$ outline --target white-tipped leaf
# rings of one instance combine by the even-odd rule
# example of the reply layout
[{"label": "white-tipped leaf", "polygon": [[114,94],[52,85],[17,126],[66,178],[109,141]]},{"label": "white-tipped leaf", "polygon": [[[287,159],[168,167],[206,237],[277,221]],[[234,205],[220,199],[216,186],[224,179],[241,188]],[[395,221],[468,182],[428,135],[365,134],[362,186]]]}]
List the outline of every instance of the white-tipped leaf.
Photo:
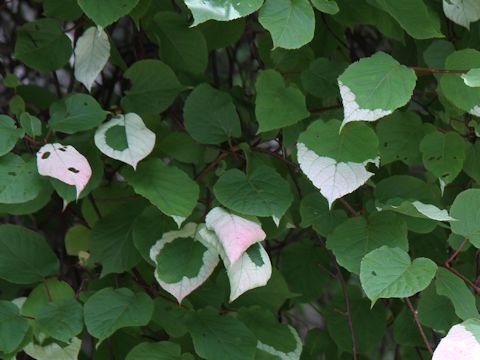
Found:
[{"label": "white-tipped leaf", "polygon": [[135,169],[138,163],[152,152],[155,144],[156,135],[146,127],[140,116],[134,113],[128,113],[128,114],[116,116],[109,121],[101,125],[97,130],[95,134],[95,144],[104,154],[114,159],[121,161],[130,165]]},{"label": "white-tipped leaf", "polygon": [[[303,172],[327,200],[330,208],[335,200],[354,191],[366,182],[373,174],[367,171],[364,163],[342,162],[338,162],[334,159],[317,155],[314,151],[310,150],[302,143],[297,143],[297,156],[300,167]],[[376,159],[373,159],[369,162],[376,162]]]},{"label": "white-tipped leaf", "polygon": [[480,18],[480,2],[477,0],[443,0],[443,9],[446,16],[448,18],[455,23],[464,27],[470,30],[470,23],[478,21]]},{"label": "white-tipped leaf", "polygon": [[179,303],[187,296],[205,282],[212,273],[219,262],[218,252],[206,242],[202,238],[198,233],[199,225],[191,223],[187,223],[181,230],[166,232],[156,243],[150,250],[150,257],[156,265],[155,277],[161,287],[174,296]]},{"label": "white-tipped leaf", "polygon": [[75,186],[76,190],[77,199],[89,181],[92,174],[91,168],[86,158],[71,145],[64,145],[57,143],[43,145],[37,153],[37,167],[40,175],[53,177],[69,185]]},{"label": "white-tipped leaf", "polygon": [[235,263],[250,246],[257,242],[263,241],[266,237],[265,233],[257,222],[248,219],[229,212],[220,207],[216,207],[207,214],[205,222],[208,229],[214,231],[218,238],[223,248],[228,259],[231,264]]},{"label": "white-tipped leaf", "polygon": [[390,202],[377,206],[377,211],[389,210],[409,216],[418,218],[429,219],[439,221],[455,221],[455,219],[450,216],[447,210],[439,208],[431,204],[426,204],[419,201],[412,201],[400,199],[392,199]]},{"label": "white-tipped leaf", "polygon": [[85,86],[88,90],[90,92],[93,83],[108,61],[110,54],[110,45],[108,36],[102,28],[98,27],[89,27],[78,40],[75,49],[75,67],[74,72],[75,78]]},{"label": "white-tipped leaf", "polygon": [[480,320],[476,319],[470,319],[461,324],[454,325],[449,331],[447,335],[441,340],[434,352],[432,360],[452,360],[456,359],[467,360],[476,360],[480,359]]}]

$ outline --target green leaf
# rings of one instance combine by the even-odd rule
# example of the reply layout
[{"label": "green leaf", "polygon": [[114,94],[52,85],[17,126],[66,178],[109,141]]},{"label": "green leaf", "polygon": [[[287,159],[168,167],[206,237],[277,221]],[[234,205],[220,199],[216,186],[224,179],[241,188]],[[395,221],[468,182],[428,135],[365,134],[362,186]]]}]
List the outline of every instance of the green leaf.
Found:
[{"label": "green leaf", "polygon": [[446,269],[440,267],[437,271],[435,282],[437,293],[448,298],[452,303],[455,309],[457,316],[463,320],[466,320],[470,318],[479,318],[480,316],[476,305],[476,301],[474,296],[463,280],[458,277]]},{"label": "green leaf", "polygon": [[143,326],[147,325],[151,318],[153,313],[153,302],[149,296],[144,293],[135,293],[126,288],[115,289],[109,288],[104,288],[96,292],[88,299],[84,306],[84,314],[85,322],[88,332],[93,336],[98,339],[100,343],[110,336],[117,330],[125,327],[136,326]]},{"label": "green leaf", "polygon": [[16,127],[15,121],[9,117],[5,115],[0,115],[0,157],[10,152],[15,146],[18,140],[22,138],[25,134],[25,131]]},{"label": "green leaf", "polygon": [[301,75],[302,84],[306,92],[316,97],[324,99],[327,98],[335,98],[339,96],[339,92],[337,83],[337,79],[345,69],[347,65],[346,63],[335,61],[331,61],[326,58],[317,58],[309,64],[308,68],[304,69]]},{"label": "green leaf", "polygon": [[27,345],[24,349],[25,353],[31,357],[37,360],[49,360],[53,359],[58,360],[74,360],[78,359],[80,352],[82,344],[81,340],[77,338],[73,338],[67,345],[61,346],[55,342],[44,345],[38,345],[32,342]]},{"label": "green leaf", "polygon": [[76,0],[43,0],[43,8],[45,16],[49,17],[53,17],[62,20],[76,20],[82,15],[82,11],[78,4]]},{"label": "green leaf", "polygon": [[198,184],[182,171],[176,167],[165,165],[161,159],[152,158],[141,163],[135,172],[130,169],[126,169],[123,173],[129,184],[134,188],[135,192],[147,198],[152,204],[156,206],[165,214],[173,218],[179,226],[192,212],[197,202],[199,195],[199,189]]},{"label": "green leaf", "polygon": [[308,43],[313,39],[315,27],[315,17],[313,9],[308,0],[265,0],[264,4],[260,10],[259,15],[259,23],[270,32],[273,42],[275,48],[279,47],[287,49],[297,49]]},{"label": "green leaf", "polygon": [[433,284],[423,291],[422,291],[420,299],[418,302],[417,310],[419,319],[422,324],[433,329],[446,331],[459,320],[455,314],[453,306],[450,300],[443,296],[438,295]]},{"label": "green leaf", "polygon": [[[343,125],[349,122],[356,121],[374,121],[392,113],[395,110],[407,104],[413,93],[417,78],[414,71],[401,64],[389,55],[383,52],[377,52],[372,57],[364,58],[348,67],[345,71],[338,79],[344,110],[344,116]],[[395,92],[395,96],[390,95]]]},{"label": "green leaf", "polygon": [[206,41],[201,31],[196,28],[190,28],[185,17],[173,12],[162,12],[155,15],[152,27],[153,33],[159,43],[159,51],[161,59],[175,70],[200,75],[204,73],[207,67],[208,61],[208,51]]},{"label": "green leaf", "polygon": [[228,140],[232,137],[237,137],[241,136],[240,120],[234,104],[230,95],[221,91],[215,89],[207,84],[201,84],[192,91],[186,100],[184,110],[185,127],[189,134],[197,141],[203,144],[219,144]]},{"label": "green leaf", "polygon": [[255,85],[257,95],[255,105],[255,114],[259,124],[258,133],[264,132],[292,125],[309,116],[310,114],[306,107],[305,97],[299,89],[291,85],[287,86],[281,74],[272,69],[262,71],[258,76]]},{"label": "green leaf", "polygon": [[360,278],[362,286],[366,294],[373,304],[380,298],[403,298],[411,296],[421,291],[427,287],[434,278],[437,267],[435,263],[429,259],[425,258],[417,258],[412,262],[408,254],[400,248],[392,248],[383,246],[370,252],[362,259],[360,269]]},{"label": "green leaf", "polygon": [[102,277],[108,274],[115,273],[120,273],[128,270],[135,266],[141,259],[140,255],[133,244],[132,233],[133,224],[136,217],[145,206],[145,202],[134,202],[130,201],[128,207],[120,207],[97,222],[93,228],[91,234],[91,244],[90,248],[92,256],[91,259],[92,263],[99,262],[102,266]]},{"label": "green leaf", "polygon": [[478,21],[480,18],[480,3],[474,0],[443,0],[442,3],[444,12],[447,18],[460,25],[470,30],[470,23]]},{"label": "green leaf", "polygon": [[199,225],[192,223],[188,223],[181,230],[167,232],[156,243],[150,250],[150,255],[151,259],[155,264],[155,276],[161,287],[173,295],[179,303],[193,291],[206,281],[208,277],[212,274],[219,261],[218,254],[214,248],[208,247],[207,249],[208,244],[198,234],[198,229]]},{"label": "green leaf", "polygon": [[132,82],[132,88],[124,93],[127,94],[121,99],[121,104],[125,112],[146,113],[158,113],[167,109],[172,103],[181,90],[181,86],[174,72],[167,65],[160,61],[151,59],[137,61],[124,72],[124,77]]},{"label": "green leaf", "polygon": [[347,215],[344,210],[336,209],[330,210],[327,201],[319,193],[315,192],[316,193],[311,193],[302,198],[300,205],[301,227],[307,227],[312,226],[316,232],[325,237],[332,232],[335,227],[347,219]]},{"label": "green leaf", "polygon": [[426,39],[443,37],[440,27],[440,22],[438,16],[425,4],[423,0],[403,0],[400,2],[396,0],[375,0],[375,3],[381,8],[392,16],[402,27],[409,35],[416,39]]},{"label": "green leaf", "polygon": [[62,68],[68,61],[72,53],[72,48],[71,41],[62,30],[60,21],[52,19],[45,18],[29,22],[19,28],[16,34],[15,57],[31,68],[41,71],[52,71]]},{"label": "green leaf", "polygon": [[107,115],[107,112],[103,110],[97,101],[90,95],[76,93],[78,94],[71,94],[60,101],[53,103],[50,109],[50,114],[49,127],[54,130],[64,132],[70,134],[80,131],[84,131],[98,126],[104,121]]},{"label": "green leaf", "polygon": [[[444,96],[454,105],[460,109],[473,115],[478,116],[480,115],[480,88],[467,86],[461,76],[463,74],[446,74],[441,77],[440,82],[440,88]],[[447,58],[445,64],[445,68],[452,70],[466,70],[480,68],[480,52],[473,49],[464,49],[452,53]]]},{"label": "green leaf", "polygon": [[373,250],[383,246],[396,247],[408,252],[407,226],[402,219],[391,213],[374,213],[367,218],[359,217],[350,218],[334,229],[327,239],[326,245],[334,253],[338,263],[349,271],[358,274],[360,271],[360,264],[363,257]]},{"label": "green leaf", "polygon": [[30,327],[28,321],[21,316],[18,307],[14,304],[8,301],[0,301],[0,352],[7,353],[12,353],[19,347],[27,334]]},{"label": "green leaf", "polygon": [[195,312],[189,322],[189,331],[192,337],[194,346],[197,353],[200,357],[212,360],[254,360],[257,340],[251,331],[241,322],[232,316],[226,315],[222,316],[212,309],[203,309]]},{"label": "green leaf", "polygon": [[65,236],[65,249],[68,255],[73,256],[79,256],[81,252],[85,252],[89,251],[90,247],[91,239],[91,230],[85,226],[80,224],[76,224],[69,228]]},{"label": "green leaf", "polygon": [[69,299],[58,302],[50,302],[39,311],[36,318],[39,330],[47,335],[63,342],[68,343],[71,338],[79,334],[83,329],[82,306],[74,299]]},{"label": "green leaf", "polygon": [[273,217],[279,221],[294,200],[288,182],[281,177],[272,167],[260,166],[254,170],[251,174],[247,175],[237,169],[233,169],[226,172],[221,176],[215,185],[213,190],[216,198],[222,205],[232,210],[243,214],[256,216]]},{"label": "green leaf", "polygon": [[422,160],[419,150],[419,146],[429,126],[423,124],[421,117],[416,112],[402,112],[396,111],[378,123],[376,130],[379,140],[379,147],[382,165],[385,165],[395,161],[400,161],[408,165],[419,164]]},{"label": "green leaf", "polygon": [[194,26],[209,20],[228,21],[247,16],[248,15],[258,10],[263,3],[263,0],[253,0],[246,2],[231,0],[214,0],[210,1],[194,0],[183,0],[192,13],[194,18],[193,26]]},{"label": "green leaf", "polygon": [[78,0],[78,4],[87,16],[100,27],[104,28],[124,16],[128,15],[133,8],[138,4],[139,0]]},{"label": "green leaf", "polygon": [[32,115],[27,112],[23,112],[20,116],[20,123],[25,132],[32,137],[40,136],[42,133],[42,125],[40,119]]},{"label": "green leaf", "polygon": [[51,302],[58,303],[75,298],[75,293],[71,286],[65,282],[52,278],[50,278],[35,287],[31,292],[21,308],[22,315],[30,317],[36,318],[39,312]]},{"label": "green leaf", "polygon": [[126,356],[126,360],[188,360],[193,359],[190,354],[181,354],[181,348],[178,344],[166,341],[151,343],[144,342],[139,344],[132,349]]},{"label": "green leaf", "polygon": [[480,184],[480,142],[475,142],[474,144],[466,143],[465,154],[465,160],[463,166],[463,171],[476,182]]},{"label": "green leaf", "polygon": [[335,0],[311,0],[313,6],[318,10],[324,13],[328,14],[333,15],[339,12],[339,8]]},{"label": "green leaf", "polygon": [[480,87],[480,69],[470,69],[466,74],[462,74],[461,76],[467,86],[472,87]]},{"label": "green leaf", "polygon": [[74,51],[75,55],[75,68],[74,75],[77,81],[81,82],[87,89],[90,93],[92,85],[107,63],[110,56],[110,43],[107,34],[100,28],[94,27],[90,27],[79,37]]},{"label": "green leaf", "polygon": [[129,113],[124,115],[118,115],[100,126],[95,133],[95,145],[106,155],[114,159],[121,161],[130,165],[135,169],[138,163],[152,152],[155,144],[156,134],[146,127],[141,117],[134,113]]},{"label": "green leaf", "polygon": [[455,199],[451,207],[451,215],[456,221],[451,222],[451,229],[453,233],[466,237],[475,247],[480,248],[480,224],[477,220],[480,215],[480,189],[469,189],[460,193]]},{"label": "green leaf", "polygon": [[19,284],[31,284],[42,281],[47,277],[57,274],[59,270],[59,262],[55,254],[48,245],[45,239],[37,233],[17,225],[0,225],[0,277],[12,283]]}]

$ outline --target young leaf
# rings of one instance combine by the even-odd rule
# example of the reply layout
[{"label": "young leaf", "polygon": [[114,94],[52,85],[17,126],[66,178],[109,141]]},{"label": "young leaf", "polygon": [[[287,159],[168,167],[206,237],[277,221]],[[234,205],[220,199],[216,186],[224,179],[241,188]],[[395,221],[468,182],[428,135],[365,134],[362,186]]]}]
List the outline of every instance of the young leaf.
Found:
[{"label": "young leaf", "polygon": [[228,140],[232,137],[239,137],[241,133],[240,120],[234,104],[230,95],[214,88],[207,84],[201,84],[195,88],[186,100],[184,110],[185,125],[186,129],[193,139],[203,144],[219,144]]},{"label": "young leaf", "polygon": [[81,154],[71,145],[64,145],[57,143],[52,144],[47,144],[41,147],[37,154],[37,166],[40,175],[53,177],[67,184],[75,186],[76,190],[77,199],[89,181],[92,174],[92,171],[86,158]]},{"label": "young leaf", "polygon": [[[392,113],[395,110],[405,105],[411,98],[417,79],[414,71],[399,63],[389,55],[382,52],[379,52],[369,58],[365,58],[349,66],[342,75],[338,78],[338,82],[344,108],[344,116],[343,125],[349,122],[356,121],[374,121]],[[395,96],[391,96],[394,92]]]},{"label": "young leaf", "polygon": [[134,293],[130,289],[124,288],[115,289],[109,288],[103,288],[92,295],[87,301],[84,306],[84,314],[85,322],[88,332],[93,336],[98,339],[100,343],[110,336],[117,330],[125,327],[136,326],[143,326],[147,325],[151,318],[153,313],[153,302],[147,294],[143,293]]},{"label": "young leaf", "polygon": [[394,214],[384,213],[374,213],[367,218],[359,217],[350,218],[334,229],[327,239],[326,245],[334,253],[338,263],[349,271],[358,274],[360,271],[360,264],[363,257],[371,251],[382,246],[396,247],[408,252],[407,226],[403,220]]},{"label": "young leaf", "polygon": [[370,252],[362,259],[360,267],[360,278],[362,286],[368,298],[374,303],[381,298],[402,298],[409,297],[421,291],[427,287],[434,278],[437,267],[435,263],[429,259],[425,258],[417,258],[412,262],[408,254],[400,248],[392,248],[383,246]]},{"label": "young leaf", "polygon": [[251,0],[246,2],[231,0],[211,1],[207,2],[200,0],[183,0],[192,13],[194,18],[193,27],[208,20],[224,21],[228,21],[247,16],[248,15],[258,10],[263,3],[263,0]]},{"label": "young leaf", "polygon": [[451,328],[446,336],[441,340],[434,353],[432,360],[449,360],[457,358],[464,360],[476,360],[480,351],[480,320],[476,319],[469,319],[461,324],[457,324]]},{"label": "young leaf", "polygon": [[114,159],[121,161],[130,165],[135,169],[138,163],[152,152],[155,144],[156,135],[146,127],[141,117],[134,113],[129,113],[124,115],[118,115],[100,126],[95,133],[95,145],[106,155]]},{"label": "young leaf", "polygon": [[193,344],[196,352],[202,358],[214,360],[254,360],[256,348],[257,340],[253,333],[239,320],[229,315],[219,315],[217,311],[208,308],[196,311],[190,320],[188,328],[193,340]]},{"label": "young leaf", "polygon": [[79,37],[74,51],[75,55],[75,69],[74,74],[76,79],[84,85],[90,93],[93,83],[108,61],[110,54],[110,43],[107,35],[103,29],[95,27],[90,27]]},{"label": "young leaf", "polygon": [[442,3],[445,16],[454,22],[470,30],[470,23],[477,22],[480,18],[480,4],[475,0],[443,0]]},{"label": "young leaf", "polygon": [[15,146],[18,140],[22,138],[25,134],[25,131],[16,127],[15,122],[13,119],[5,115],[0,115],[0,157],[10,152]]},{"label": "young leaf", "polygon": [[255,114],[259,124],[258,133],[264,132],[292,125],[309,116],[310,114],[307,109],[305,97],[300,90],[292,85],[287,86],[281,74],[274,70],[269,69],[263,71],[258,75],[255,86],[257,95],[255,105]]},{"label": "young leaf", "polygon": [[222,205],[232,210],[243,214],[250,215],[268,217],[273,217],[279,221],[294,200],[288,182],[281,177],[272,167],[260,166],[253,171],[250,175],[246,175],[238,169],[233,169],[226,172],[221,176],[215,185],[213,190],[216,198]]},{"label": "young leaf", "polygon": [[161,239],[157,241],[150,251],[150,258],[155,264],[156,268],[154,274],[160,286],[174,296],[180,304],[186,296],[187,296],[207,280],[212,273],[219,262],[218,253],[214,248],[208,246],[199,234],[198,229],[199,225],[192,223],[188,223],[181,229],[177,231],[171,231],[164,233]]},{"label": "young leaf", "polygon": [[199,189],[198,184],[191,179],[188,175],[176,167],[165,165],[163,161],[157,158],[152,158],[141,163],[135,172],[130,169],[126,169],[123,174],[136,193],[140,194],[149,200],[152,204],[156,206],[165,214],[173,218],[179,227],[191,213],[196,205],[199,194]]},{"label": "young leaf", "polygon": [[0,278],[16,284],[31,284],[42,281],[47,277],[57,274],[59,269],[59,262],[55,254],[51,249],[43,236],[21,226],[5,224],[0,226]]},{"label": "young leaf", "polygon": [[21,316],[18,307],[11,302],[2,300],[0,303],[0,352],[7,354],[15,351],[21,344],[27,333],[30,328],[28,321]]},{"label": "young leaf", "polygon": [[455,199],[451,207],[451,215],[458,221],[453,221],[451,224],[451,228],[453,233],[466,237],[475,247],[480,248],[480,224],[477,220],[480,215],[480,189],[469,189],[460,193]]},{"label": "young leaf", "polygon": [[230,263],[234,264],[249,247],[255,243],[262,241],[267,237],[261,226],[256,222],[228,212],[220,207],[216,207],[209,212],[206,217],[205,221],[207,229],[214,231],[220,242]]},{"label": "young leaf", "polygon": [[116,21],[120,18],[129,14],[132,9],[138,4],[139,0],[78,0],[78,4],[87,16],[97,25],[103,28],[105,28],[112,23]]},{"label": "young leaf", "polygon": [[260,10],[259,15],[259,23],[270,32],[273,42],[275,48],[279,47],[287,49],[297,49],[308,43],[313,39],[315,27],[315,17],[313,9],[308,0],[298,0],[294,1],[286,0],[265,0],[264,4]]}]

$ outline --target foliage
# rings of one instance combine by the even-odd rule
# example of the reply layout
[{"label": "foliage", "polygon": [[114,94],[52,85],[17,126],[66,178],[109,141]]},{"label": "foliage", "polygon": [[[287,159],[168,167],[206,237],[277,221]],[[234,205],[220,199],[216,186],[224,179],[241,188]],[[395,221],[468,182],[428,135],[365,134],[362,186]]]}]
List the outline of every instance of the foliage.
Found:
[{"label": "foliage", "polygon": [[11,0],[0,2],[0,359],[72,360],[77,359],[178,360],[451,359],[478,360],[480,353],[480,140],[480,7],[477,0]]}]

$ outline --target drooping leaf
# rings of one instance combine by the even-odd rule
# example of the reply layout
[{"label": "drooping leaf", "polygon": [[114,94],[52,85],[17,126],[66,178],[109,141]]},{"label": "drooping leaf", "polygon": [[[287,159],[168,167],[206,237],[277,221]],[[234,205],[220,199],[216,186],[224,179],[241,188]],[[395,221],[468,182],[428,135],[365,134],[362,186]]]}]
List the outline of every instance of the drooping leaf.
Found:
[{"label": "drooping leaf", "polygon": [[363,289],[370,300],[374,303],[381,298],[403,298],[411,296],[424,289],[429,285],[435,275],[437,268],[436,264],[432,260],[425,258],[417,258],[412,262],[408,254],[400,248],[391,248],[387,246],[383,246],[370,252],[362,259],[360,267],[360,278]]},{"label": "drooping leaf", "polygon": [[313,39],[315,27],[315,17],[313,9],[308,0],[298,0],[294,1],[286,0],[265,0],[264,4],[260,10],[259,15],[259,23],[270,32],[273,42],[275,48],[279,47],[287,49],[297,49],[308,43]]},{"label": "drooping leaf", "polygon": [[96,24],[101,27],[104,28],[116,21],[120,18],[127,15],[138,4],[139,0],[78,0],[79,5],[87,16]]},{"label": "drooping leaf", "polygon": [[453,326],[445,337],[441,340],[434,353],[432,360],[449,360],[455,358],[469,360],[475,360],[480,352],[480,320],[476,319],[471,319],[459,324]]},{"label": "drooping leaf", "polygon": [[444,12],[447,18],[460,25],[470,30],[470,24],[479,20],[480,18],[480,3],[474,0],[443,0],[442,3]]},{"label": "drooping leaf", "polygon": [[212,309],[203,309],[195,312],[189,323],[189,331],[192,337],[195,350],[199,356],[212,360],[255,360],[254,356],[256,349],[257,340],[253,333],[239,320],[229,315],[222,316]]},{"label": "drooping leaf", "polygon": [[186,129],[193,139],[203,144],[218,144],[226,141],[233,137],[239,137],[241,132],[240,125],[240,120],[231,97],[226,93],[215,89],[207,84],[201,84],[195,88],[186,100],[184,110],[185,125]]},{"label": "drooping leaf", "polygon": [[107,62],[110,56],[110,43],[107,35],[102,28],[89,27],[78,40],[74,51],[75,55],[75,70],[74,74],[77,81],[81,82],[87,89],[90,93],[94,81],[103,69]]},{"label": "drooping leaf", "polygon": [[60,22],[53,19],[45,18],[29,22],[19,28],[16,34],[15,57],[28,66],[40,71],[54,71],[64,66],[68,61],[72,52],[72,46],[70,40],[62,30]]},{"label": "drooping leaf", "polygon": [[130,90],[126,91],[126,95],[122,98],[121,103],[125,112],[146,113],[150,112],[155,113],[161,112],[168,108],[181,90],[181,86],[174,72],[165,64],[159,60],[147,59],[138,61],[125,71],[124,77],[130,80],[132,84]]},{"label": "drooping leaf", "polygon": [[414,71],[401,64],[389,55],[379,52],[368,58],[365,58],[349,66],[345,71],[338,79],[344,110],[344,116],[343,125],[349,122],[356,121],[374,121],[392,113],[395,110],[405,105],[411,99],[416,82],[416,76]]},{"label": "drooping leaf", "polygon": [[258,10],[263,3],[263,0],[254,0],[246,2],[231,0],[216,0],[207,2],[199,0],[183,0],[192,13],[194,18],[193,26],[194,26],[209,20],[224,21],[228,21],[247,16],[248,15]]},{"label": "drooping leaf", "polygon": [[17,127],[13,119],[5,115],[0,115],[0,156],[3,156],[11,151],[15,146],[18,140],[22,138],[25,134],[25,131],[22,129]]},{"label": "drooping leaf", "polygon": [[161,159],[153,158],[141,163],[135,172],[130,169],[126,169],[123,174],[129,183],[137,193],[143,196],[156,206],[165,214],[173,218],[179,226],[192,212],[196,204],[199,194],[199,186],[189,176],[176,167],[165,165]]},{"label": "drooping leaf", "polygon": [[255,105],[255,114],[259,124],[258,133],[264,132],[292,125],[309,116],[310,114],[307,109],[305,97],[300,90],[292,85],[287,86],[281,74],[272,69],[262,71],[258,76],[255,85],[257,95]]},{"label": "drooping leaf", "polygon": [[102,342],[117,330],[125,327],[134,326],[142,326],[147,325],[151,318],[153,313],[153,302],[149,296],[144,293],[133,293],[130,289],[124,288],[115,289],[109,288],[104,288],[96,292],[88,299],[84,306],[84,316],[87,329],[90,334]]},{"label": "drooping leaf", "polygon": [[283,179],[273,168],[262,166],[255,169],[251,174],[247,175],[237,169],[233,169],[226,172],[221,176],[215,185],[213,190],[216,198],[221,204],[230,209],[237,212],[248,215],[273,217],[279,220],[285,213],[292,202],[293,198],[288,182]]},{"label": "drooping leaf", "polygon": [[366,219],[362,217],[356,217],[348,219],[334,229],[332,233],[328,236],[326,244],[334,253],[338,263],[349,271],[358,274],[360,271],[360,264],[363,257],[373,250],[383,246],[396,247],[408,252],[407,226],[404,221],[395,215],[386,213],[374,213]]},{"label": "drooping leaf", "polygon": [[480,248],[480,224],[477,220],[479,215],[480,209],[479,205],[480,203],[480,189],[469,189],[460,193],[455,199],[451,207],[451,214],[456,220],[451,223],[451,228],[453,233],[466,237],[475,247]]},{"label": "drooping leaf", "polygon": [[167,232],[163,234],[162,238],[158,240],[150,250],[150,256],[156,267],[154,274],[161,287],[173,295],[179,303],[193,291],[205,282],[212,273],[219,262],[218,253],[213,247],[207,247],[208,243],[203,240],[201,235],[198,231],[199,225],[192,223],[188,223],[181,230]]},{"label": "drooping leaf", "polygon": [[47,144],[41,147],[37,154],[37,167],[40,175],[47,176],[57,179],[69,185],[73,185],[75,186],[77,198],[88,183],[92,174],[91,168],[85,157],[81,154],[71,145],[64,145],[57,143],[52,144]]},{"label": "drooping leaf", "polygon": [[42,281],[47,277],[57,274],[59,269],[59,262],[55,254],[48,245],[45,239],[39,234],[21,226],[6,224],[0,226],[0,278],[16,284],[31,284]]},{"label": "drooping leaf", "polygon": [[106,155],[114,159],[127,163],[136,169],[138,163],[152,152],[155,144],[156,135],[146,127],[141,117],[134,113],[130,113],[123,115],[118,115],[100,126],[95,133],[95,145]]}]

